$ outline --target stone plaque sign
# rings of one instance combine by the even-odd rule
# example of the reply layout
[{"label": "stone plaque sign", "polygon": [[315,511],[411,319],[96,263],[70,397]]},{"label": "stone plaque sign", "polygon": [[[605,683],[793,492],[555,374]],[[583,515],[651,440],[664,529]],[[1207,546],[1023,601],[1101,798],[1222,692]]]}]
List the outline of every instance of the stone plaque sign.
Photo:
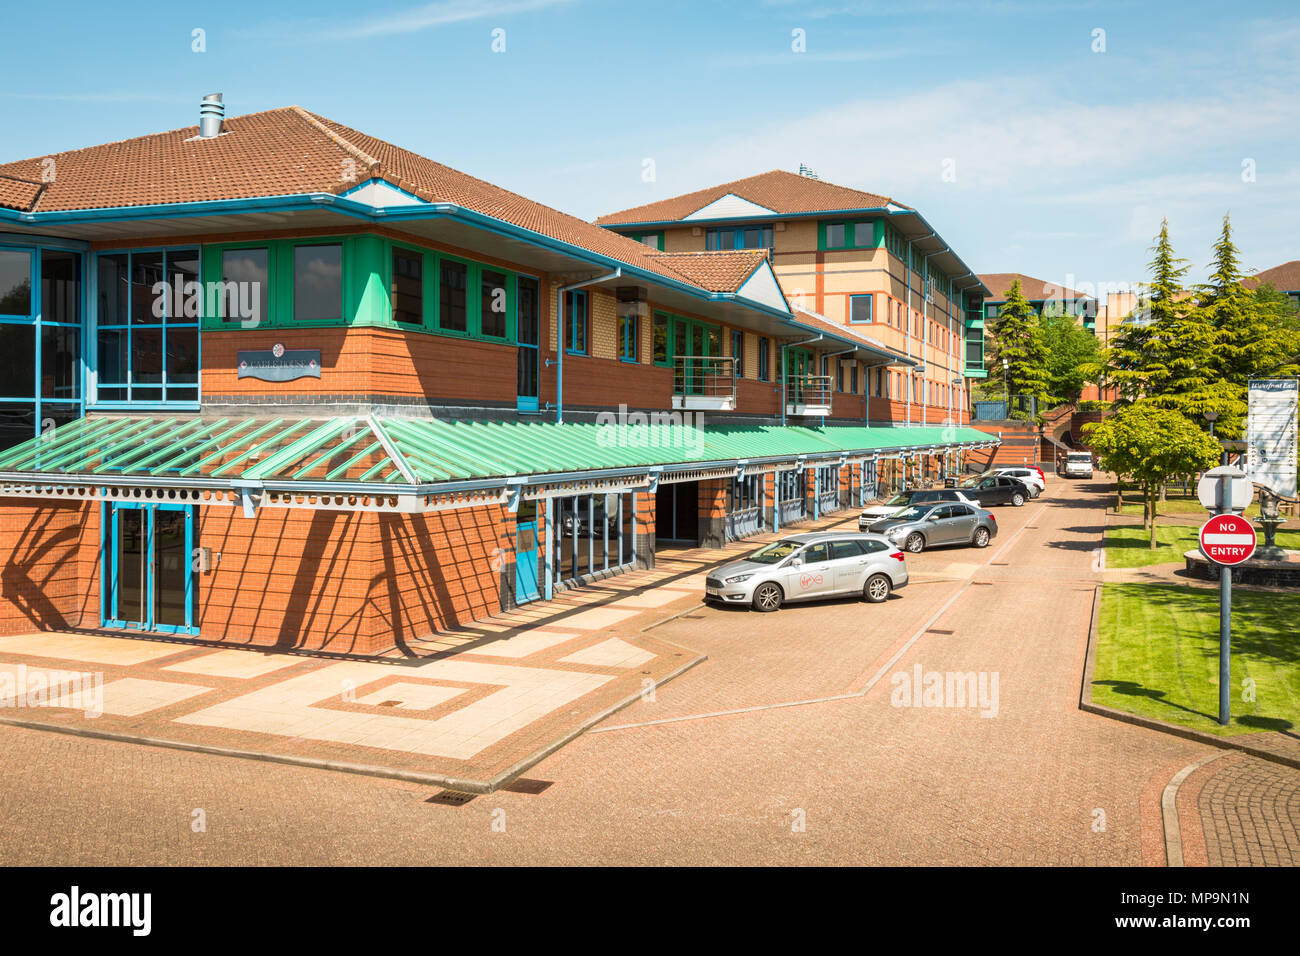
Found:
[{"label": "stone plaque sign", "polygon": [[321,354],[319,349],[304,349],[286,350],[283,345],[277,343],[271,350],[239,350],[237,357],[237,368],[238,378],[250,377],[270,382],[286,382],[305,377],[321,378]]}]

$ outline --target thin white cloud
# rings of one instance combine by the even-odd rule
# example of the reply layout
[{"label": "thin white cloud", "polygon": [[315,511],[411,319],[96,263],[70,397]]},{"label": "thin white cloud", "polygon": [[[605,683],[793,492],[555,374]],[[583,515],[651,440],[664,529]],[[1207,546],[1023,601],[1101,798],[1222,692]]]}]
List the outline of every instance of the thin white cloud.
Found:
[{"label": "thin white cloud", "polygon": [[443,26],[489,18],[496,18],[572,4],[577,0],[437,0],[439,1],[395,13],[375,16],[350,23],[324,27],[320,30],[308,32],[301,39],[318,41],[335,40],[349,40],[417,32]]},{"label": "thin white cloud", "polygon": [[186,102],[190,98],[177,95],[125,91],[109,92],[98,92],[76,93],[71,92],[59,93],[1,92],[0,97],[13,100],[60,102],[110,103],[143,102]]}]

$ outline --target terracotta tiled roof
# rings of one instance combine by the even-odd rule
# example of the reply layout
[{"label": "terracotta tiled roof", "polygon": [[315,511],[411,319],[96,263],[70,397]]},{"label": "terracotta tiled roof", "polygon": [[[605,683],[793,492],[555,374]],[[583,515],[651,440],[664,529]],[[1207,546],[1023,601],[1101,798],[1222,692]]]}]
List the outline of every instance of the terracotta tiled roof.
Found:
[{"label": "terracotta tiled roof", "polygon": [[[430,202],[448,202],[674,280],[693,284],[695,280],[674,270],[669,262],[652,257],[646,246],[300,108],[294,106],[227,118],[220,137],[200,141],[197,126],[0,165],[0,206],[45,212],[322,193],[340,194],[371,179],[382,179]],[[55,180],[47,185],[40,182],[44,168],[52,168]]]},{"label": "terracotta tiled roof", "polygon": [[1244,284],[1252,288],[1262,283],[1270,283],[1276,290],[1290,292],[1300,291],[1300,260],[1294,260],[1257,273],[1253,276],[1244,280]]},{"label": "terracotta tiled roof", "polygon": [[884,207],[894,201],[887,197],[838,185],[780,170],[768,172],[675,197],[601,216],[595,221],[602,226],[632,223],[676,221],[731,193],[781,215]]},{"label": "terracotta tiled roof", "polygon": [[24,211],[30,211],[35,204],[42,191],[44,184],[37,182],[33,182],[5,175],[0,175],[0,207],[4,207]]},{"label": "terracotta tiled roof", "polygon": [[819,313],[798,309],[793,309],[794,318],[814,331],[834,334],[871,348],[897,357],[900,362],[907,362],[906,358],[880,340],[870,336],[851,326],[835,322]]},{"label": "terracotta tiled roof", "polygon": [[1042,301],[1050,299],[1070,299],[1075,300],[1089,298],[1082,294],[1058,284],[1019,273],[999,273],[997,274],[982,274],[978,277],[989,290],[987,298],[993,301],[1004,301],[1014,281],[1019,279],[1023,293],[1029,301]]},{"label": "terracotta tiled roof", "polygon": [[651,256],[696,284],[713,292],[736,292],[749,278],[758,266],[767,259],[767,251],[762,249],[673,253],[651,252]]}]

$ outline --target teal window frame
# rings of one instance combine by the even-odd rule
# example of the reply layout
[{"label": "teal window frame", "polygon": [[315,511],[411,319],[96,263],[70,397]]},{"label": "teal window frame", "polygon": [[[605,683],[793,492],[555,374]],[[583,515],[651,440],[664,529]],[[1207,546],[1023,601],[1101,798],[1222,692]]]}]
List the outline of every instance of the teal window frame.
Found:
[{"label": "teal window frame", "polygon": [[640,316],[636,315],[622,315],[618,317],[620,345],[620,361],[627,363],[635,364],[639,362]]},{"label": "teal window frame", "polygon": [[[12,378],[0,375],[0,405],[31,407],[33,429],[30,434],[13,436],[16,444],[41,435],[43,423],[50,421],[56,425],[82,417],[85,407],[85,370],[87,365],[88,277],[92,256],[86,251],[35,242],[31,246],[6,243],[0,245],[0,251],[22,254],[27,257],[28,284],[26,313],[9,312],[0,317],[0,326],[32,329],[32,352],[25,359],[21,356],[13,357],[21,365],[30,365],[32,380],[31,395],[11,394]],[[46,253],[70,254],[76,257],[80,267],[79,286],[75,300],[76,318],[68,321],[57,321],[47,318],[44,300],[47,282],[44,275],[43,260]],[[74,334],[76,343],[76,356],[71,387],[72,395],[46,394],[45,346],[47,329]],[[0,450],[7,446],[8,438],[0,431]]]},{"label": "teal window frame", "polygon": [[734,329],[731,332],[731,351],[733,359],[733,364],[734,376],[737,378],[743,377],[744,339],[744,330]]},{"label": "teal window frame", "polygon": [[[706,230],[705,251],[724,251],[754,249],[772,249],[774,244],[774,231],[771,223],[714,227]],[[760,245],[746,245],[746,233],[755,230],[759,232]],[[729,233],[731,245],[722,245],[723,237]]]},{"label": "teal window frame", "polygon": [[771,380],[771,348],[770,339],[764,335],[758,338],[758,366],[756,373],[758,381],[768,382]]},{"label": "teal window frame", "polygon": [[[590,313],[588,297],[585,290],[566,291],[564,305],[564,346],[567,354],[578,355],[590,355]],[[578,331],[581,330],[581,344],[579,340]],[[576,314],[580,311],[581,315]]]},{"label": "teal window frame", "polygon": [[[849,303],[848,316],[850,324],[874,324],[874,294],[870,293],[856,294],[849,296]],[[865,300],[867,308],[867,319],[862,319],[854,318],[854,304],[861,300]]]}]

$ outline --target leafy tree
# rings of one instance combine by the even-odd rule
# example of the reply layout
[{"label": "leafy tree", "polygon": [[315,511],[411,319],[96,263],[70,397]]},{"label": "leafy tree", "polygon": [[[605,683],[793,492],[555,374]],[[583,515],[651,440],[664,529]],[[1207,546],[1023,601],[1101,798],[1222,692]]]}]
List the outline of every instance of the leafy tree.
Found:
[{"label": "leafy tree", "polygon": [[[1154,256],[1149,266],[1152,277],[1142,308],[1126,319],[1105,357],[1110,379],[1120,385],[1122,399],[1128,403],[1142,401],[1182,413],[1189,421],[1204,428],[1204,412],[1217,411],[1221,433],[1235,438],[1243,428],[1246,409],[1243,390],[1224,380],[1219,354],[1221,334],[1210,313],[1185,293],[1181,282],[1188,269],[1185,260],[1174,256],[1165,219],[1153,248]],[[1220,277],[1227,288],[1241,283],[1234,258],[1235,251],[1225,252]]]},{"label": "leafy tree", "polygon": [[1045,317],[1041,321],[1041,338],[1046,354],[1046,368],[1048,379],[1048,396],[1053,403],[1076,402],[1085,386],[1099,377],[1101,361],[1101,351],[1095,333],[1083,327],[1073,316],[1063,314]]},{"label": "leafy tree", "polygon": [[1102,422],[1085,425],[1083,429],[1085,439],[1098,455],[1103,469],[1115,473],[1120,480],[1128,478],[1141,489],[1144,503],[1144,522],[1149,528],[1149,548],[1156,548],[1156,504],[1160,490],[1169,480],[1182,475],[1194,474],[1213,466],[1219,459],[1220,445],[1204,431],[1177,411],[1159,408],[1144,401],[1124,408]]},{"label": "leafy tree", "polygon": [[1138,309],[1124,319],[1104,358],[1109,381],[1118,386],[1122,400],[1131,401],[1143,395],[1164,391],[1167,384],[1164,365],[1167,357],[1165,344],[1157,334],[1158,330],[1167,327],[1176,320],[1184,297],[1183,279],[1190,267],[1189,260],[1174,255],[1166,217],[1162,222],[1148,267],[1151,275]]},{"label": "leafy tree", "polygon": [[1039,317],[1024,295],[1018,280],[1014,280],[993,327],[993,367],[1006,365],[1005,378],[1009,394],[1033,396],[1041,401],[1047,399],[1049,390],[1046,349],[1043,344]]}]

